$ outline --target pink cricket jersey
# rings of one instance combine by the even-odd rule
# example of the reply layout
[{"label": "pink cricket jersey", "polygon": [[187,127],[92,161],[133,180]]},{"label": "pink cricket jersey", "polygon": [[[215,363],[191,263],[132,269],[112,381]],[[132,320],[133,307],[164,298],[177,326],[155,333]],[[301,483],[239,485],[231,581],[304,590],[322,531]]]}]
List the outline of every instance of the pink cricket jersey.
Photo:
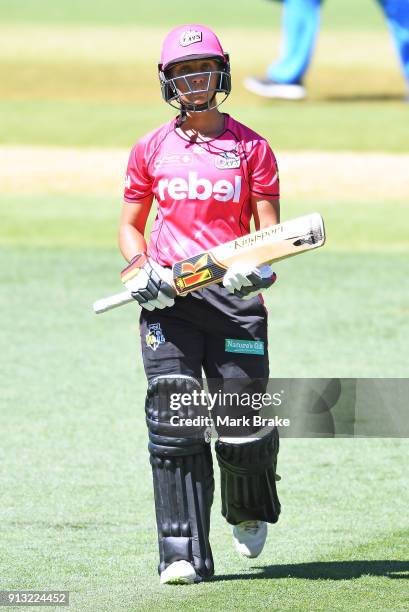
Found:
[{"label": "pink cricket jersey", "polygon": [[264,196],[269,199],[279,198],[279,180],[276,160],[266,140],[228,115],[225,115],[224,133],[211,141],[197,143],[184,137],[176,130],[175,119],[144,136],[133,148],[130,154],[125,185],[124,200],[130,203],[149,201],[154,196],[157,202],[157,213],[149,239],[148,254],[160,264],[169,266],[177,261],[196,254],[250,232],[251,214],[250,195]]}]

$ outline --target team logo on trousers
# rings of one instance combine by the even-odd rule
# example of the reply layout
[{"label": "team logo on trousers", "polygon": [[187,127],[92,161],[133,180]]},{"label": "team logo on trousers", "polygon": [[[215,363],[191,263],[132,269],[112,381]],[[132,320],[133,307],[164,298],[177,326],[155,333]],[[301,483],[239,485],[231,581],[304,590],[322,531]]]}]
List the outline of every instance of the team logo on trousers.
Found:
[{"label": "team logo on trousers", "polygon": [[146,334],[146,346],[154,351],[156,351],[158,347],[166,341],[163,332],[162,332],[160,323],[148,324],[148,334]]}]

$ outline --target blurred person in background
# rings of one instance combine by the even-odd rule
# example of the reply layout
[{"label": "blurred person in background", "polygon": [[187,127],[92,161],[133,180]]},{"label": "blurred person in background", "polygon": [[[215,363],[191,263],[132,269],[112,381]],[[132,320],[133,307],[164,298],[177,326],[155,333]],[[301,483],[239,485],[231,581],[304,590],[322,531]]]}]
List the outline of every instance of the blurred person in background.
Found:
[{"label": "blurred person in background", "polygon": [[[297,100],[304,99],[307,94],[304,84],[304,79],[310,65],[320,24],[320,12],[322,0],[279,0],[284,2],[282,19],[281,44],[282,51],[279,60],[272,63],[267,69],[265,78],[249,77],[245,79],[244,86],[251,92],[264,97],[291,100]],[[406,87],[406,100],[409,100],[409,0],[376,0],[382,8],[399,55]]]}]

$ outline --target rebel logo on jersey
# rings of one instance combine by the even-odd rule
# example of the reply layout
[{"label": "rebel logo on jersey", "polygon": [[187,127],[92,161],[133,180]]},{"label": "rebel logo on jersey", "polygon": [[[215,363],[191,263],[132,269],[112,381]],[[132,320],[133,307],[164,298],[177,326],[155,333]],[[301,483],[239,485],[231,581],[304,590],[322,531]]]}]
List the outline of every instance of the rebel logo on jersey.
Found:
[{"label": "rebel logo on jersey", "polygon": [[213,197],[216,201],[239,203],[240,199],[242,180],[241,175],[235,175],[233,183],[225,179],[218,180],[214,183],[208,179],[204,178],[199,178],[197,172],[188,172],[188,180],[180,177],[175,177],[170,180],[166,178],[159,180],[158,187],[158,193],[160,201],[166,201],[166,194],[174,200],[207,200]]}]

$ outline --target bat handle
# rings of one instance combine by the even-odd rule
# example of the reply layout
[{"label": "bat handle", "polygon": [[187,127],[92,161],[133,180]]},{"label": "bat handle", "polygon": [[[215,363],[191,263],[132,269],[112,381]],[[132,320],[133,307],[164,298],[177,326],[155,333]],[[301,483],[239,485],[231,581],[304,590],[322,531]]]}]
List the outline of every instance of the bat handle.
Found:
[{"label": "bat handle", "polygon": [[99,314],[118,307],[130,302],[134,301],[134,299],[129,291],[125,291],[120,293],[98,300],[93,304],[93,309],[96,314]]}]

